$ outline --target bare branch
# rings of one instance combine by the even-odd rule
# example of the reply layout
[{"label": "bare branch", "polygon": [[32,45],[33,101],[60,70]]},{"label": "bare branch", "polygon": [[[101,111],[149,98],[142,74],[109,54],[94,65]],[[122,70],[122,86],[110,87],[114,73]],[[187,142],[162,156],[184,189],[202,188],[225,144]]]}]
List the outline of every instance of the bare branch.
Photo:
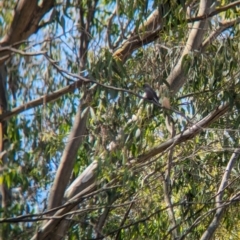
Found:
[{"label": "bare branch", "polygon": [[65,94],[71,92],[75,89],[79,87],[81,83],[81,80],[78,81],[63,88],[54,92],[51,94],[45,95],[35,100],[29,102],[13,109],[11,111],[7,111],[2,114],[0,114],[0,122],[2,122],[4,120],[6,120],[18,114],[34,107],[36,107],[42,104],[53,101],[59,98]]},{"label": "bare branch", "polygon": [[182,133],[179,134],[158,146],[152,149],[146,153],[139,156],[136,159],[132,158],[129,159],[130,163],[133,162],[137,161],[138,163],[143,162],[144,162],[152,157],[156,156],[156,155],[161,153],[169,147],[173,146],[174,145],[179,144],[193,138],[194,137],[206,127],[210,125],[210,124],[218,119],[226,113],[229,109],[229,105],[225,104],[217,108],[212,112],[204,118],[186,130]]},{"label": "bare branch", "polygon": [[208,14],[202,15],[195,17],[187,19],[188,24],[189,23],[198,21],[202,20],[206,20],[206,19],[214,16],[218,14],[234,7],[238,5],[240,5],[240,1],[236,1],[234,2],[229,4],[222,7],[220,7],[217,9]]},{"label": "bare branch", "polygon": [[231,172],[234,165],[236,161],[239,157],[240,153],[240,148],[236,148],[229,161],[225,170],[225,172],[222,178],[222,180],[218,190],[218,193],[216,197],[216,206],[217,210],[216,211],[213,219],[203,234],[201,238],[201,240],[207,240],[211,239],[213,235],[218,227],[220,223],[223,213],[227,206],[226,204],[221,204],[222,198],[223,200],[224,189],[226,189]]},{"label": "bare branch", "polygon": [[222,22],[218,25],[220,25],[220,27],[213,31],[209,37],[203,42],[201,48],[200,46],[201,51],[204,51],[208,45],[212,43],[222,32],[232,27],[236,24],[239,24],[240,22],[240,18],[238,18],[236,19]]},{"label": "bare branch", "polygon": [[[183,70],[182,66],[182,62],[185,55],[194,50],[198,49],[202,42],[203,37],[206,31],[205,24],[206,26],[206,21],[198,21],[193,24],[193,27],[190,33],[184,50],[181,57],[169,76],[168,75],[167,81],[170,85],[170,89],[174,95],[179,90],[185,82],[186,77]],[[210,10],[211,1],[201,1],[200,3],[198,15],[202,16],[208,14],[209,8]]]},{"label": "bare branch", "polygon": [[[15,49],[17,48],[7,47],[2,47],[1,49],[0,47],[0,52],[5,52],[5,51],[19,54],[23,56],[33,56],[44,55],[48,52],[46,51],[30,52],[25,52],[21,50]],[[10,56],[5,56],[1,58],[0,57],[0,62],[5,60]]]},{"label": "bare branch", "polygon": [[[38,30],[38,25],[43,16],[50,10],[51,10],[54,5],[54,1],[52,0],[43,0],[40,6],[38,6],[38,1],[35,1],[21,0],[17,2],[15,9],[14,18],[11,24],[10,28],[8,32],[3,38],[0,43],[1,46],[10,46],[16,43],[16,42],[20,42],[26,40],[30,35]],[[5,56],[9,56],[10,51],[3,51],[5,52],[1,52],[0,57],[1,57],[0,61],[0,65],[4,62],[5,58]]]},{"label": "bare branch", "polygon": [[[169,208],[167,209],[168,215],[171,225],[171,226],[174,230],[172,231],[172,235],[173,239],[177,239],[178,235],[177,227],[176,229],[175,226],[177,226],[176,220],[175,218],[173,206],[171,198],[171,180],[170,175],[173,163],[173,156],[174,150],[172,147],[169,152],[167,167],[167,168],[165,172],[165,176],[163,176],[163,183],[164,197],[166,204]],[[172,137],[174,137],[175,132],[173,129],[172,134],[173,132]]]},{"label": "bare branch", "polygon": [[124,216],[120,224],[120,228],[117,233],[115,239],[117,240],[121,239],[120,235],[121,231],[121,227],[123,227],[125,222],[126,221],[131,209],[134,204],[134,201],[132,201],[132,202],[124,215]]},{"label": "bare branch", "polygon": [[[146,21],[139,27],[138,31],[135,29],[127,40],[123,42],[121,47],[113,54],[114,58],[115,58],[124,62],[133,51],[138,48],[149,43],[158,39],[159,35],[162,30],[162,26],[161,25],[163,16],[161,16],[158,9],[153,11]],[[225,6],[219,8],[209,13],[211,1],[208,1],[206,7],[201,7],[200,5],[200,10],[198,14],[199,16],[187,19],[185,20],[189,23],[195,23],[193,28],[199,32],[206,32],[201,30],[205,29],[202,27],[205,23],[204,19],[205,20],[216,15],[221,12],[225,11],[234,7],[240,4],[240,1],[233,2]],[[198,41],[193,40],[192,43],[197,42],[199,46],[200,38],[200,34],[197,34],[196,37]],[[190,48],[189,46],[193,45],[188,42],[188,46],[190,52]],[[175,84],[174,89],[178,86]],[[137,35],[136,32],[140,32]],[[195,48],[197,47],[193,47],[193,49]],[[200,22],[203,21],[203,23]],[[194,32],[194,30],[191,31]]]}]

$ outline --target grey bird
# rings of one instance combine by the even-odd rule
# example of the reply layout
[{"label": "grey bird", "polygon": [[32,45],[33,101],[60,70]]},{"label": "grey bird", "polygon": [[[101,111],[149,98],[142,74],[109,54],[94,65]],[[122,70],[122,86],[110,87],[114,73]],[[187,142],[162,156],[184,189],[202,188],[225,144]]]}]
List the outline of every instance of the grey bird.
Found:
[{"label": "grey bird", "polygon": [[159,106],[159,99],[156,93],[151,87],[149,84],[145,83],[144,85],[143,83],[143,87],[146,95],[146,99],[147,99],[158,104]]}]

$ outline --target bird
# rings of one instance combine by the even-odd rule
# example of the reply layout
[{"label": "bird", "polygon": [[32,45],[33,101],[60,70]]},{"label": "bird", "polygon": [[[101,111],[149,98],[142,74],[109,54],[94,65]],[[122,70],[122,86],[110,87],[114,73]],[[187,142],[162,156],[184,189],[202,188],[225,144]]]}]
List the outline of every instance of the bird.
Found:
[{"label": "bird", "polygon": [[147,99],[159,105],[159,98],[156,93],[151,87],[148,83],[144,83],[143,86],[145,93],[146,97],[145,95],[146,99]]}]

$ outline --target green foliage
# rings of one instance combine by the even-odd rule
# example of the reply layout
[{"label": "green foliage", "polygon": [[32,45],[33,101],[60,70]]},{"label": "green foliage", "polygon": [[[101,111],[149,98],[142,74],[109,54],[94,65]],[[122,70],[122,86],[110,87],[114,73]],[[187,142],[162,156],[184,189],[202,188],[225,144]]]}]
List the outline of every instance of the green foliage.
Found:
[{"label": "green foliage", "polygon": [[[239,146],[239,65],[240,61],[239,48],[239,32],[236,26],[216,39],[203,50],[195,51],[183,57],[182,65],[185,81],[180,91],[173,95],[170,84],[167,80],[182,54],[191,26],[187,25],[184,1],[119,1],[118,10],[109,23],[116,2],[106,0],[97,2],[88,31],[84,28],[95,1],[82,1],[80,7],[72,0],[56,5],[50,24],[44,17],[42,26],[29,42],[20,46],[21,51],[46,51],[48,56],[53,59],[52,64],[44,55],[28,56],[13,53],[7,64],[8,72],[8,104],[10,109],[27,103],[43,96],[42,104],[11,118],[7,123],[7,132],[5,139],[7,154],[7,163],[1,162],[2,169],[0,179],[13,194],[8,207],[0,206],[1,219],[43,212],[46,208],[49,195],[65,148],[69,141],[69,137],[79,104],[89,95],[88,105],[89,109],[86,133],[83,137],[83,142],[79,148],[69,184],[81,174],[92,161],[98,161],[97,176],[96,180],[99,193],[80,202],[79,209],[83,211],[73,215],[67,234],[68,239],[89,239],[103,236],[121,239],[172,239],[174,230],[167,198],[171,200],[177,236],[189,239],[200,239],[214,216],[215,198],[226,167],[234,149]],[[124,63],[114,56],[116,49],[120,49],[129,36],[133,37],[133,31],[143,24],[149,15],[160,4],[164,5],[163,27],[156,42],[136,48]],[[153,154],[143,161],[137,161],[147,153],[165,143],[172,137],[165,126],[166,115],[171,116],[176,134],[181,133],[224,103],[229,103],[230,109],[222,118],[214,121],[193,138],[180,144],[176,142],[159,154]],[[216,233],[216,237],[234,239],[239,235],[239,223],[238,204],[232,203],[225,211],[221,225]],[[21,239],[29,239],[41,223],[5,223],[0,226],[7,237],[14,239],[19,235]],[[169,97],[173,111],[160,108],[126,91],[131,91],[139,95],[143,94],[142,85],[145,81],[155,88],[162,104],[164,97]],[[79,74],[97,82],[84,84],[74,92],[62,95],[58,100],[46,102],[44,97],[78,80],[72,74]],[[239,193],[238,179],[240,168],[238,161],[232,171],[223,199],[227,201],[235,194]],[[1,37],[5,34],[11,22],[14,3],[4,3],[4,8],[0,15]],[[226,19],[234,19],[239,14],[231,9],[222,14]],[[78,52],[84,38],[88,47],[88,52]],[[197,14],[199,3],[195,2],[192,6],[193,17]],[[96,227],[108,209],[104,223],[98,231]],[[57,69],[55,63],[62,69]],[[159,91],[164,87],[165,92]],[[210,21],[213,27],[217,27]]]}]

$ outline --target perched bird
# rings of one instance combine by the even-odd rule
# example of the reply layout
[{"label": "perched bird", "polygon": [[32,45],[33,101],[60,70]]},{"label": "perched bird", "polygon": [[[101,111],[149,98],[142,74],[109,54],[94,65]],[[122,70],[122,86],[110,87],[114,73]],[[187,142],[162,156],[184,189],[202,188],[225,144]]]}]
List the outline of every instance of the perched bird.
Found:
[{"label": "perched bird", "polygon": [[156,93],[151,87],[149,84],[145,83],[144,85],[143,83],[143,87],[146,95],[146,99],[147,99],[156,103],[159,105],[159,99]]}]

